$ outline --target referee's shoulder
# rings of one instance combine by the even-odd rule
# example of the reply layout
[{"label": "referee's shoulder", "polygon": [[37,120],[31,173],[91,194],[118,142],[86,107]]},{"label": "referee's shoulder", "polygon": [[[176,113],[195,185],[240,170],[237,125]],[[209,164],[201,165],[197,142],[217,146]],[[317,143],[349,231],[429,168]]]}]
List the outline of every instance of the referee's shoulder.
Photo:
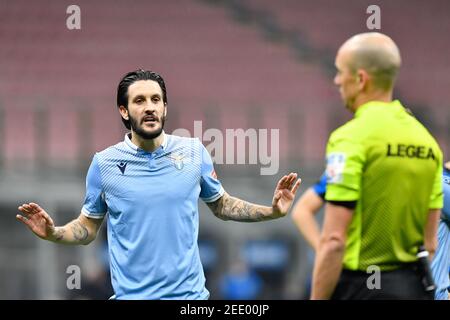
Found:
[{"label": "referee's shoulder", "polygon": [[332,140],[340,139],[345,138],[345,139],[354,138],[358,137],[362,132],[363,127],[358,119],[354,118],[332,131],[329,139]]}]

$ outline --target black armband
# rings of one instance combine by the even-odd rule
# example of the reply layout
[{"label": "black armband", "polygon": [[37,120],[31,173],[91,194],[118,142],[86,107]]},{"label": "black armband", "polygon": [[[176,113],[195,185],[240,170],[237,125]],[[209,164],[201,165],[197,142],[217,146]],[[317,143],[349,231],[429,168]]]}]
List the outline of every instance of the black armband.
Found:
[{"label": "black armband", "polygon": [[357,205],[357,201],[332,201],[328,200],[327,202],[328,202],[334,205],[341,206],[342,206],[349,209],[355,209],[356,205]]}]

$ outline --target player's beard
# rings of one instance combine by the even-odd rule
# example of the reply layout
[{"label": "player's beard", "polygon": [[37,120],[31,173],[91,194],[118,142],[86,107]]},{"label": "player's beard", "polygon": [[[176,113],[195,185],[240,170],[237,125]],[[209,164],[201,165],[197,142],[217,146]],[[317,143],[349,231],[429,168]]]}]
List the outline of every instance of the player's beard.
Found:
[{"label": "player's beard", "polygon": [[129,115],[130,125],[131,127],[135,134],[136,134],[142,138],[147,140],[151,140],[156,138],[162,133],[164,126],[166,118],[164,115],[157,120],[161,123],[161,127],[157,130],[152,132],[148,132],[142,128],[143,127],[138,124],[138,120],[130,116]]}]

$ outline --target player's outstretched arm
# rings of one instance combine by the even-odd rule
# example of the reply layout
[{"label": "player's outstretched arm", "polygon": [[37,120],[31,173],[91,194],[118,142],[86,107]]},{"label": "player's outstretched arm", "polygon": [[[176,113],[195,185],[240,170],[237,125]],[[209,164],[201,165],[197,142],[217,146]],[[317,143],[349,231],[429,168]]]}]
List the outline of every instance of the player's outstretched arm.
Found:
[{"label": "player's outstretched arm", "polygon": [[225,192],[221,198],[213,202],[207,204],[215,216],[223,220],[229,220],[245,222],[252,222],[261,221],[279,218],[285,216],[289,210],[291,206],[298,188],[301,182],[301,178],[297,180],[297,174],[292,173],[280,179],[275,190],[272,202],[272,207],[253,204],[232,196]]},{"label": "player's outstretched arm", "polygon": [[76,219],[65,225],[60,227],[56,227],[52,219],[45,210],[43,210],[37,203],[31,203],[27,204],[24,204],[18,207],[22,214],[22,215],[19,214],[15,217],[22,222],[36,235],[42,239],[58,243],[78,245],[87,245],[95,239],[103,219],[95,219],[89,218],[82,214]]}]

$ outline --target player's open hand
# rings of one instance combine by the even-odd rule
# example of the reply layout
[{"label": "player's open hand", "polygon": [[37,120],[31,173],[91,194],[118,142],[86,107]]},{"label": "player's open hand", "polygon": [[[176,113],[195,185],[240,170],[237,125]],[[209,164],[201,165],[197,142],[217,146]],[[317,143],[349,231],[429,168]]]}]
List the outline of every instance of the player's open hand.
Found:
[{"label": "player's open hand", "polygon": [[43,239],[48,240],[52,239],[53,235],[55,231],[55,226],[53,221],[49,215],[37,204],[33,203],[25,204],[18,207],[19,211],[21,211],[22,215],[19,214],[15,216],[18,220],[22,222],[29,227],[31,231],[39,237]]},{"label": "player's open hand", "polygon": [[273,199],[272,203],[273,213],[276,216],[285,216],[289,210],[292,205],[296,193],[301,183],[301,179],[297,179],[297,173],[290,173],[289,175],[282,177],[279,181],[275,190]]}]

